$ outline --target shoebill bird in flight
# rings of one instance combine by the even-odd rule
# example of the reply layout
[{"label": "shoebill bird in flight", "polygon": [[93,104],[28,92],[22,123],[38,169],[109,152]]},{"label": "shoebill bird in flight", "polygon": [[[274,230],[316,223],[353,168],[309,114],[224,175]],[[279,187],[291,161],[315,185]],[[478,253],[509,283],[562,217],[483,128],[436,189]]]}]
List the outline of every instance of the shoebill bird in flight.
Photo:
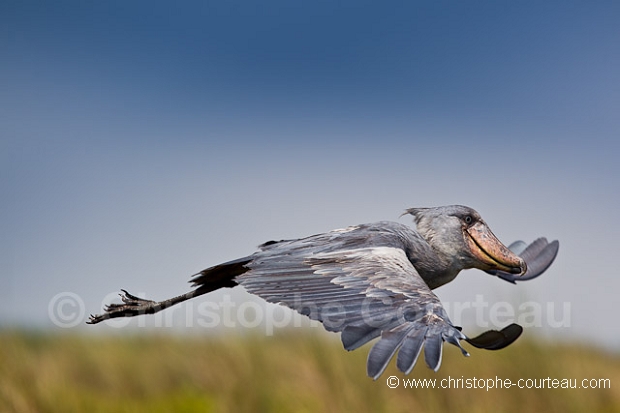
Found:
[{"label": "shoebill bird in flight", "polygon": [[558,241],[549,242],[542,237],[528,245],[520,240],[507,247],[498,240],[478,212],[466,206],[454,205],[429,208],[410,208],[405,213],[413,216],[417,229],[395,222],[382,222],[359,225],[298,239],[265,242],[254,254],[208,268],[193,276],[190,281],[195,289],[185,294],[158,302],[139,298],[123,290],[122,304],[109,304],[102,315],[92,315],[87,323],[94,324],[112,318],[151,314],[192,298],[226,287],[243,286],[247,291],[273,303],[281,304],[322,323],[326,330],[340,333],[345,350],[353,350],[378,337],[368,356],[366,374],[375,379],[379,377],[395,354],[397,368],[407,375],[412,370],[424,347],[424,359],[429,368],[437,371],[440,365],[444,341],[459,347],[464,355],[469,355],[459,341],[464,340],[474,347],[492,350],[501,349],[515,341],[523,331],[521,326],[512,324],[499,331],[493,329],[471,339],[451,322],[439,299],[432,290],[453,280],[461,270],[476,268],[512,283],[533,279],[543,273],[555,259],[559,246]]}]

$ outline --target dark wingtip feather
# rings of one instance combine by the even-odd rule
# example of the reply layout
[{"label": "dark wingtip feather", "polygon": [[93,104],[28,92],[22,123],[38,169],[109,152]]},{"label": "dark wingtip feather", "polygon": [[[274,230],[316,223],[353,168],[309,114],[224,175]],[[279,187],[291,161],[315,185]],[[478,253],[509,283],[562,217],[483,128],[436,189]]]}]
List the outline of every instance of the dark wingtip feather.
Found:
[{"label": "dark wingtip feather", "polygon": [[247,266],[252,260],[251,256],[241,258],[214,266],[206,269],[194,275],[189,281],[192,285],[192,287],[213,286],[218,288],[225,287],[232,287],[236,285],[235,278],[249,270]]},{"label": "dark wingtip feather", "polygon": [[512,323],[500,331],[492,330],[487,331],[474,338],[466,338],[466,341],[475,347],[490,350],[497,350],[502,349],[513,343],[523,333],[523,329],[520,325]]},{"label": "dark wingtip feather", "polygon": [[511,344],[518,339],[521,335],[523,331],[523,327],[517,324],[513,323],[501,330],[501,332],[505,338],[503,342],[498,345],[494,346],[491,350],[499,350],[504,348]]}]

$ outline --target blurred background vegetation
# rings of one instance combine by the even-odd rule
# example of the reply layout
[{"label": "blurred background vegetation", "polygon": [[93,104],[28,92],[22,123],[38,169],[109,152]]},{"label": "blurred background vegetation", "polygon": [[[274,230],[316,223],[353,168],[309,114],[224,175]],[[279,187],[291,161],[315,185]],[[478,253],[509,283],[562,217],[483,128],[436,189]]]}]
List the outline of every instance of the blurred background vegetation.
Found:
[{"label": "blurred background vegetation", "polygon": [[442,368],[436,374],[419,363],[408,378],[496,378],[516,380],[524,378],[592,379],[611,379],[611,389],[422,389],[388,388],[385,381],[390,375],[403,376],[392,364],[376,382],[365,375],[365,362],[369,346],[353,352],[344,351],[336,335],[316,330],[281,330],[271,337],[260,335],[175,336],[155,333],[104,336],[81,334],[59,334],[7,329],[0,331],[0,412],[232,412],[247,411],[294,412],[328,412],[351,411],[359,412],[452,411],[484,412],[489,411],[517,412],[530,411],[565,412],[620,412],[620,355],[584,346],[554,344],[523,339],[506,349],[496,352],[470,349],[471,357],[462,357],[458,350],[449,346],[445,348]]}]

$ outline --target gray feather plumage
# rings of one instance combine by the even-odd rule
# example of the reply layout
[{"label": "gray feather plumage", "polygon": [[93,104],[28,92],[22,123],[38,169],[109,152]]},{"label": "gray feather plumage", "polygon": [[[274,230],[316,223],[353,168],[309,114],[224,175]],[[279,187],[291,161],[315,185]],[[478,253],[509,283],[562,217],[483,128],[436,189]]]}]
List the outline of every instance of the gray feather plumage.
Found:
[{"label": "gray feather plumage", "polygon": [[[248,266],[249,271],[237,277],[237,282],[253,293],[271,302],[285,305],[323,323],[327,330],[342,332],[341,338],[345,349],[352,350],[379,336],[380,340],[372,347],[368,359],[368,374],[375,379],[379,376],[399,349],[404,355],[399,367],[403,372],[411,369],[423,344],[426,343],[426,362],[433,369],[439,368],[443,339],[448,336],[451,343],[460,347],[459,341],[466,337],[453,326],[436,295],[429,288],[411,262],[405,251],[415,251],[422,255],[420,235],[407,226],[389,221],[339,230],[302,239],[269,243],[253,256]],[[420,338],[416,331],[425,332]]]},{"label": "gray feather plumage", "polygon": [[510,244],[508,247],[511,251],[517,255],[519,255],[527,248],[527,244],[523,241],[519,240]]},{"label": "gray feather plumage", "polygon": [[[376,380],[397,354],[396,367],[407,375],[412,370],[423,351],[426,364],[435,371],[440,368],[444,341],[459,347],[464,355],[469,355],[460,345],[462,339],[476,347],[494,350],[504,348],[518,338],[522,331],[520,326],[512,324],[499,331],[488,331],[474,338],[467,338],[450,320],[436,295],[431,290],[453,280],[463,268],[479,268],[511,282],[534,278],[546,270],[556,257],[559,246],[557,240],[550,243],[543,237],[528,245],[521,241],[511,244],[510,249],[522,258],[518,266],[489,264],[484,256],[465,234],[475,222],[488,228],[477,212],[468,207],[454,205],[434,208],[413,208],[405,211],[414,217],[416,229],[394,222],[383,222],[354,226],[300,239],[272,241],[262,244],[254,254],[208,268],[195,275],[191,280],[196,290],[158,302],[139,298],[124,291],[121,304],[109,304],[103,314],[90,316],[89,323],[94,324],[112,318],[151,314],[203,294],[238,285],[272,303],[279,303],[322,323],[327,330],[341,333],[341,340],[346,350],[353,350],[378,337],[368,356],[367,373]],[[526,261],[528,269],[522,276],[489,268],[523,271]],[[482,243],[496,237],[489,230]],[[497,239],[494,244],[506,249]]]},{"label": "gray feather plumage", "polygon": [[508,248],[522,258],[527,264],[527,272],[520,276],[500,271],[488,271],[488,272],[514,284],[518,281],[523,281],[530,280],[537,277],[546,271],[556,258],[559,250],[559,242],[555,240],[549,243],[546,238],[542,237],[537,239],[528,245],[522,241],[515,241]]}]

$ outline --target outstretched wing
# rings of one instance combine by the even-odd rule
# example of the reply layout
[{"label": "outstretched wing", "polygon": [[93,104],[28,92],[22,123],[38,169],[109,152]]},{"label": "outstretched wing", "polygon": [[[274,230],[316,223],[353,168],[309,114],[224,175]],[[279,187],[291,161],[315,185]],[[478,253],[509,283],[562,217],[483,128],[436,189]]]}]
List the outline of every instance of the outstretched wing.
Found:
[{"label": "outstretched wing", "polygon": [[546,238],[542,237],[537,239],[529,245],[522,241],[513,242],[509,247],[509,249],[524,260],[527,265],[527,272],[521,276],[497,270],[488,271],[489,274],[495,275],[509,282],[514,283],[517,281],[526,281],[537,277],[547,270],[556,257],[559,249],[559,242],[555,240],[549,243]]},{"label": "outstretched wing", "polygon": [[466,338],[450,321],[438,298],[428,287],[418,273],[405,253],[403,227],[396,230],[374,227],[355,227],[300,240],[266,244],[247,266],[250,270],[235,279],[248,290],[270,302],[283,304],[323,324],[326,330],[340,332],[344,348],[352,350],[381,335],[381,338],[370,351],[367,364],[368,376],[378,378],[398,350],[397,367],[406,374],[414,367],[423,346],[426,364],[435,371],[440,367],[443,341],[456,345],[467,355],[458,342]]}]

